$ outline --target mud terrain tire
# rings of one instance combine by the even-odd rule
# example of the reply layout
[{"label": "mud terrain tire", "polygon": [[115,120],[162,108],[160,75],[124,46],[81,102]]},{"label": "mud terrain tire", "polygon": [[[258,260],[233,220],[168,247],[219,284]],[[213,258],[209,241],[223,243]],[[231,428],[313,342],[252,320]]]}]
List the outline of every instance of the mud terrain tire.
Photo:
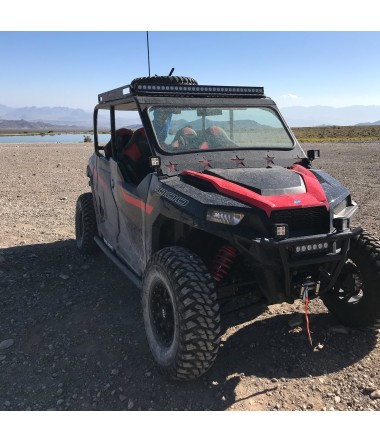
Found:
[{"label": "mud terrain tire", "polygon": [[194,79],[190,77],[174,76],[154,76],[152,77],[141,77],[134,79],[131,83],[131,87],[134,88],[139,84],[164,85],[198,85],[198,82]]},{"label": "mud terrain tire", "polygon": [[323,297],[323,302],[333,315],[344,324],[355,327],[364,327],[371,326],[380,327],[380,240],[364,231],[359,237],[351,239],[350,249],[348,253],[348,258],[333,290],[328,294]]},{"label": "mud terrain tire", "polygon": [[220,341],[220,315],[214,283],[202,260],[189,250],[179,247],[167,247],[156,253],[149,262],[143,281],[142,296],[142,308],[146,334],[149,346],[156,362],[163,373],[173,379],[187,380],[196,379],[205,373],[212,365],[216,357]]},{"label": "mud terrain tire", "polygon": [[96,218],[92,194],[90,191],[89,193],[85,193],[79,196],[76,206],[75,225],[76,241],[77,247],[80,253],[86,255],[95,253],[97,250],[97,246],[94,240],[94,237],[97,233]]}]

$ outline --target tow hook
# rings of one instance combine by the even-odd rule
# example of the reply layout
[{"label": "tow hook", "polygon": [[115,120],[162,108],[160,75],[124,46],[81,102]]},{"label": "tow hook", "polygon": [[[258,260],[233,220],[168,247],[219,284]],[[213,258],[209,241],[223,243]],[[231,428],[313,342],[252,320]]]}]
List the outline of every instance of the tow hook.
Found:
[{"label": "tow hook", "polygon": [[310,290],[314,290],[315,297],[316,296],[318,296],[320,288],[320,281],[312,282],[311,277],[307,277],[304,283],[301,284],[300,296],[301,296],[305,306],[305,318],[308,337],[311,347],[313,347],[313,345],[310,330],[308,314],[309,291]]},{"label": "tow hook", "polygon": [[307,297],[310,291],[314,291],[315,296],[319,296],[320,286],[320,281],[315,282],[311,280],[311,277],[307,277],[304,283],[301,284],[300,289],[300,296],[303,300],[305,296],[305,293]]}]

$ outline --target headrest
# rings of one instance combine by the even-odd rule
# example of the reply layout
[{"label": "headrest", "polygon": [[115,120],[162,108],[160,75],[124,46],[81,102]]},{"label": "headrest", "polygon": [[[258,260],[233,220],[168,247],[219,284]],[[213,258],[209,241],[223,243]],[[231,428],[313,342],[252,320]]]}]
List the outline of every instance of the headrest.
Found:
[{"label": "headrest", "polygon": [[192,128],[187,126],[180,129],[177,134],[180,133],[181,135],[192,136],[197,136],[197,135],[196,131]]},{"label": "headrest", "polygon": [[208,143],[210,148],[223,147],[237,147],[236,143],[231,140],[224,129],[218,126],[210,126],[205,130],[206,140]]},{"label": "headrest", "polygon": [[211,126],[207,128],[206,131],[215,136],[217,136],[228,137],[226,133],[223,128],[222,128],[218,126]]},{"label": "headrest", "polygon": [[116,134],[117,136],[122,135],[122,136],[127,135],[128,135],[132,136],[133,134],[133,130],[126,128],[118,128],[120,129],[116,130]]},{"label": "headrest", "polygon": [[178,130],[171,145],[173,147],[177,148],[182,146],[186,146],[187,144],[188,139],[196,138],[198,136],[197,135],[196,131],[192,128],[188,126],[182,128]]},{"label": "headrest", "polygon": [[142,127],[135,130],[137,131],[134,132],[134,136],[136,136],[133,138],[139,138],[141,137],[146,138],[146,136],[145,129]]},{"label": "headrest", "polygon": [[125,128],[121,128],[117,130],[116,131],[116,149],[118,152],[122,150],[130,140],[134,133],[133,130]]}]

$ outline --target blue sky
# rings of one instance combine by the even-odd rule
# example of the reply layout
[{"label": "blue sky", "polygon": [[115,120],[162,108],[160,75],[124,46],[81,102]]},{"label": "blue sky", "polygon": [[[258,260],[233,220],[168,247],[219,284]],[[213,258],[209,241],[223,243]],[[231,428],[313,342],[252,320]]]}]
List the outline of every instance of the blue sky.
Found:
[{"label": "blue sky", "polygon": [[148,75],[146,44],[146,31],[149,30],[151,67],[151,74],[165,75],[174,67],[174,74],[195,77],[200,84],[264,86],[266,94],[274,99],[280,107],[299,105],[305,106],[324,105],[339,107],[354,105],[380,105],[380,56],[380,25],[376,0],[361,0],[360,4],[342,7],[340,2],[321,0],[313,4],[300,0],[256,2],[249,6],[245,0],[235,0],[231,3],[168,0],[121,3],[117,0],[108,0],[99,4],[86,0],[65,0],[64,7],[52,9],[51,0],[18,1],[4,3],[0,17],[0,104],[11,106],[67,106],[92,110],[96,102],[98,93],[127,84],[135,77]]},{"label": "blue sky", "polygon": [[[380,90],[379,86],[380,70],[380,32],[354,31],[321,31],[315,32],[293,31],[211,31],[207,32],[149,31],[151,70],[152,75],[167,75],[173,66],[175,74],[195,77],[200,84],[264,86],[266,94],[273,98],[280,106],[303,105],[327,105],[339,107],[351,105],[380,105]],[[2,68],[0,72],[0,103],[10,106],[61,106],[76,107],[91,110],[95,104],[98,93],[129,83],[135,77],[148,75],[145,31],[133,31],[115,32],[104,31],[90,32],[12,31],[0,33],[0,57]]]}]

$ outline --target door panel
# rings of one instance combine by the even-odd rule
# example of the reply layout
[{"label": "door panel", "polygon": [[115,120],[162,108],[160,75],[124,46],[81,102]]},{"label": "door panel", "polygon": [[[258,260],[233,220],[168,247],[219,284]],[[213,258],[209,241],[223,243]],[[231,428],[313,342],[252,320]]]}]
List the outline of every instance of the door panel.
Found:
[{"label": "door panel", "polygon": [[147,208],[145,204],[148,186],[143,182],[150,181],[151,175],[147,175],[143,181],[137,186],[125,181],[116,162],[111,161],[111,178],[114,182],[113,192],[119,213],[119,220],[120,232],[117,247],[117,252],[138,275],[141,275],[145,267],[145,229],[144,229],[146,213],[150,211],[150,207]]},{"label": "door panel", "polygon": [[100,223],[98,223],[98,230],[100,235],[105,241],[108,246],[112,246],[113,249],[116,249],[119,232],[119,228],[118,213],[112,190],[111,181],[111,160],[108,160],[102,157],[97,157],[96,161],[97,165],[94,170],[94,185],[96,190],[97,206],[100,214]]}]

